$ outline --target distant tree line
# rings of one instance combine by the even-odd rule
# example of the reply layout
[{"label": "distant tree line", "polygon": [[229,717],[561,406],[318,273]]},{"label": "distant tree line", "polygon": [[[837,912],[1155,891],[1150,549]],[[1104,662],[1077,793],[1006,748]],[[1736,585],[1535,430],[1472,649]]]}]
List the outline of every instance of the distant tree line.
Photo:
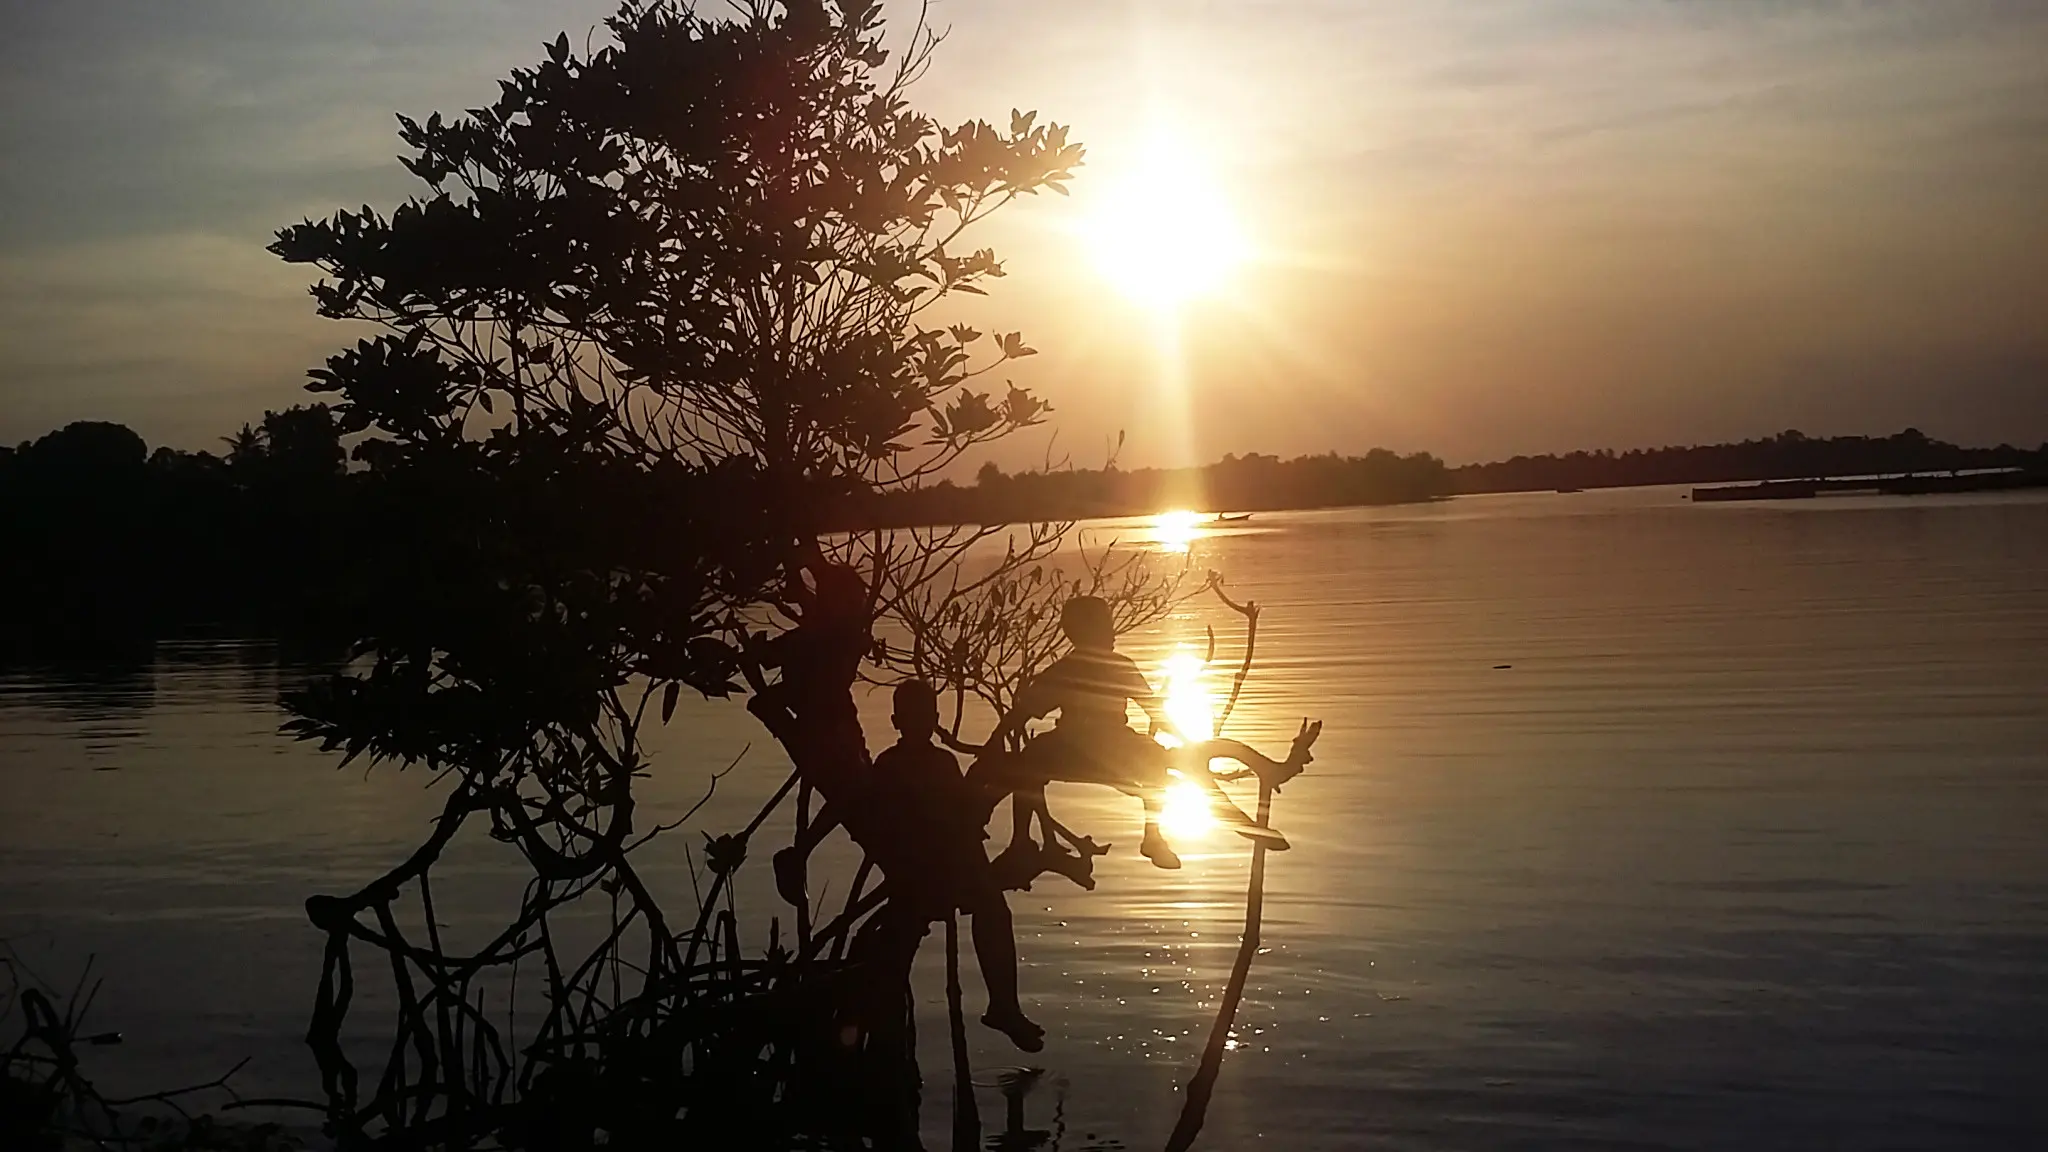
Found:
[{"label": "distant tree line", "polygon": [[1227,455],[1218,463],[1187,469],[1062,469],[1006,474],[994,463],[984,464],[972,486],[959,486],[947,481],[879,501],[866,517],[892,525],[955,523],[1008,523],[1149,514],[1175,506],[1228,512],[1416,502],[1450,495],[1449,473],[1441,459],[1422,453],[1404,456],[1376,448],[1360,458],[1329,454],[1284,460],[1268,454]]},{"label": "distant tree line", "polygon": [[[385,440],[351,438],[326,404],[274,411],[223,440],[221,453],[150,447],[120,423],[78,422],[0,453],[0,656],[115,644],[183,633],[269,636],[315,642],[343,634],[366,548],[393,519],[381,502],[399,498],[380,479]],[[2012,467],[2048,470],[2048,448],[1960,448],[1910,428],[1893,436],[1812,438],[1795,431],[1739,443],[1534,456],[1450,468],[1434,456],[1373,450],[1360,457],[1233,455],[1193,469],[1055,469],[1008,474],[991,462],[968,485],[947,481],[878,497],[851,491],[834,498],[823,519],[839,528],[970,523],[1014,523],[1144,514],[1171,507],[1242,511],[1400,503],[1470,493],[1720,482]]]},{"label": "distant tree line", "polygon": [[[76,422],[0,455],[0,657],[57,656],[184,634],[275,637],[315,645],[347,635],[369,554],[402,518],[383,504],[405,498],[384,478],[389,441],[351,437],[328,405],[310,404],[275,412],[223,439],[221,452],[150,448],[139,434],[117,422]],[[1250,510],[1427,500],[1450,492],[1446,466],[1434,457],[1374,450],[1362,457],[1235,455],[1201,469],[1055,470],[1010,475],[989,464],[971,486],[949,482],[883,495],[834,493],[820,515],[833,528],[1042,521],[1147,513],[1174,506]],[[632,501],[686,498],[641,492]]]},{"label": "distant tree line", "polygon": [[186,631],[265,636],[318,635],[322,611],[347,589],[353,525],[375,514],[359,495],[367,477],[349,474],[340,428],[326,405],[311,405],[271,413],[225,440],[222,454],[148,447],[140,435],[119,423],[77,422],[0,455],[0,655],[61,654],[79,644],[102,647]]},{"label": "distant tree line", "polygon": [[1476,493],[1859,476],[1956,470],[2048,467],[2048,443],[2032,451],[2003,444],[1993,448],[1967,448],[1928,437],[1915,427],[1887,437],[1848,436],[1815,439],[1793,429],[1772,437],[1728,443],[1643,449],[1578,451],[1563,455],[1521,456],[1489,463],[1466,465],[1449,470],[1453,492]]}]

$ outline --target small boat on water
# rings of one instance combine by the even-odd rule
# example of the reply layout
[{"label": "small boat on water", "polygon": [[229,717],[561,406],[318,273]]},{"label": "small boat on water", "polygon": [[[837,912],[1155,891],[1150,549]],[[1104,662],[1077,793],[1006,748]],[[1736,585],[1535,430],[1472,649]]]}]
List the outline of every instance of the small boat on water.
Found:
[{"label": "small boat on water", "polygon": [[1216,517],[1217,522],[1222,523],[1240,523],[1248,521],[1252,518],[1252,513],[1242,513],[1244,514],[1220,515]]},{"label": "small boat on water", "polygon": [[1560,494],[1575,494],[1583,492],[1583,488],[1577,487],[1559,487],[1554,490]]}]

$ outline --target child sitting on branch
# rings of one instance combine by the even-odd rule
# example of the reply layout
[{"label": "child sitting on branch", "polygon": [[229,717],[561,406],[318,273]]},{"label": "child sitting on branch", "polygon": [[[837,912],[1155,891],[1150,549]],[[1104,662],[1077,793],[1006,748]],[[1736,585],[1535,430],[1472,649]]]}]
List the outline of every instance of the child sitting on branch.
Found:
[{"label": "child sitting on branch", "polygon": [[991,1004],[982,1022],[1008,1036],[1019,1049],[1034,1053],[1043,1047],[1043,1029],[1025,1016],[1018,999],[1018,970],[1012,918],[1003,889],[983,847],[989,803],[968,784],[952,754],[933,743],[939,724],[938,696],[928,683],[912,679],[894,689],[892,719],[900,740],[875,758],[863,788],[830,802],[802,831],[796,843],[774,854],[773,865],[779,895],[797,907],[806,904],[806,857],[847,816],[858,816],[859,844],[881,869],[887,901],[860,936],[870,942],[877,965],[876,996],[886,1000],[893,974],[905,973],[930,925],[957,910],[970,916],[974,948]]},{"label": "child sitting on branch", "polygon": [[[967,776],[993,804],[1006,794],[1012,798],[1013,834],[1003,858],[1044,853],[1031,837],[1030,822],[1036,815],[1049,848],[1057,828],[1046,811],[1043,788],[1051,781],[1104,784],[1140,798],[1146,816],[1140,852],[1160,868],[1178,868],[1181,861],[1159,828],[1158,818],[1170,774],[1176,773],[1202,786],[1219,818],[1242,835],[1265,842],[1270,851],[1289,847],[1283,835],[1251,819],[1228,798],[1207,766],[1212,758],[1236,759],[1275,785],[1295,775],[1308,760],[1308,729],[1287,762],[1276,762],[1233,740],[1206,740],[1170,749],[1127,725],[1127,704],[1135,701],[1159,731],[1181,738],[1154,690],[1133,661],[1115,650],[1116,632],[1108,603],[1094,596],[1075,596],[1062,607],[1061,626],[1074,649],[1023,688]],[[1054,730],[1031,738],[1015,751],[1003,750],[1024,733],[1027,722],[1058,712]]]},{"label": "child sitting on branch", "polygon": [[760,685],[748,706],[788,747],[802,776],[819,789],[827,803],[792,846],[774,854],[773,866],[778,893],[795,906],[807,906],[806,861],[821,839],[842,824],[882,870],[889,898],[875,925],[883,971],[906,970],[930,924],[957,909],[971,916],[974,942],[991,1003],[983,1020],[1027,1052],[1043,1048],[1043,1030],[1024,1015],[1018,1002],[1016,952],[1009,908],[982,846],[990,804],[975,796],[951,754],[932,743],[939,724],[937,693],[924,681],[910,681],[896,687],[893,722],[902,738],[870,763],[849,688],[872,644],[869,590],[856,571],[842,565],[819,564],[812,570],[816,589],[800,599],[805,609],[799,626],[777,639],[766,654],[781,673],[778,683]]},{"label": "child sitting on branch", "polygon": [[1025,1016],[1018,1001],[1018,969],[1012,919],[1005,894],[984,851],[987,806],[965,780],[953,755],[933,742],[940,723],[937,692],[925,681],[910,680],[895,687],[892,721],[901,738],[875,759],[869,800],[883,833],[873,851],[886,882],[892,909],[915,934],[908,942],[912,952],[931,924],[957,909],[971,917],[972,940],[990,1003],[982,1023],[1005,1034],[1022,1050],[1033,1053],[1043,1047],[1043,1029]]}]

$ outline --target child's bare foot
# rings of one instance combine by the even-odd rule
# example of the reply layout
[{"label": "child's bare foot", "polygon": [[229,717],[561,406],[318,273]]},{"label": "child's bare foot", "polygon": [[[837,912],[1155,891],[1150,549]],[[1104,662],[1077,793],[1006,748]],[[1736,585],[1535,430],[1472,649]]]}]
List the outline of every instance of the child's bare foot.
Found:
[{"label": "child's bare foot", "polygon": [[1020,1009],[1012,1008],[1000,1011],[992,1008],[981,1019],[984,1024],[1006,1035],[1018,1049],[1028,1053],[1040,1052],[1044,1046],[1044,1029],[1023,1015]]},{"label": "child's bare foot", "polygon": [[1181,860],[1162,836],[1155,833],[1148,833],[1141,844],[1140,852],[1158,868],[1169,870],[1179,869],[1182,865]]}]

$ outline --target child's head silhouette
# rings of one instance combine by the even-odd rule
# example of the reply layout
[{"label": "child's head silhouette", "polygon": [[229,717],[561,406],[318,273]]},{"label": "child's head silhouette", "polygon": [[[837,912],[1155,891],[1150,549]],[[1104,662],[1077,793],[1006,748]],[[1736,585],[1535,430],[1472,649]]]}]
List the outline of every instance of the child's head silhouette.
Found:
[{"label": "child's head silhouette", "polygon": [[1110,608],[1106,601],[1094,596],[1077,596],[1068,600],[1062,609],[1061,626],[1067,637],[1077,648],[1099,650],[1114,649],[1115,632]]},{"label": "child's head silhouette", "polygon": [[907,740],[929,740],[939,724],[937,691],[927,681],[913,679],[901,682],[894,688],[892,721],[900,734]]}]

